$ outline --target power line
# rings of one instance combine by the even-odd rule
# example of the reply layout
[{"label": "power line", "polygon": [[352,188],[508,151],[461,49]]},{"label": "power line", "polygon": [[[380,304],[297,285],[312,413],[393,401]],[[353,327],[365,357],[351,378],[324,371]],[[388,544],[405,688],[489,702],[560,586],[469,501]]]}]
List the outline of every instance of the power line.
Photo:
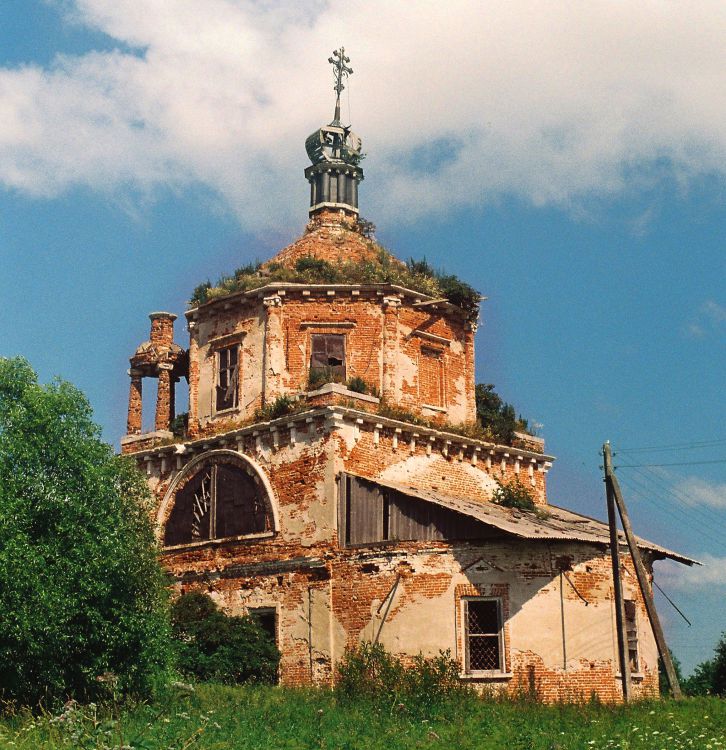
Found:
[{"label": "power line", "polygon": [[631,448],[618,448],[613,454],[624,453],[652,452],[678,450],[699,449],[707,448],[723,444],[726,444],[726,438],[716,438],[707,440],[691,441],[687,442],[656,446],[647,446]]},{"label": "power line", "polygon": [[726,516],[708,508],[691,503],[684,494],[676,489],[657,473],[650,469],[636,469],[636,473],[644,478],[645,481],[649,481],[656,486],[656,492],[665,492],[684,506],[692,513],[697,513],[709,524],[717,523],[726,527],[724,523]]},{"label": "power line", "polygon": [[[667,488],[661,489],[657,487],[654,489],[643,484],[633,477],[630,477],[637,487],[643,488],[641,489],[649,495],[654,493],[659,494],[664,492],[670,495],[677,500],[681,499]],[[711,529],[714,525],[719,526],[726,532],[726,527],[722,518],[715,516],[712,517],[702,514],[700,519],[701,523],[708,524],[707,528]],[[689,506],[687,511],[685,507],[678,505],[674,509],[691,522],[699,520],[694,517],[694,511],[700,510]],[[650,477],[644,476],[645,481],[653,481]],[[657,505],[657,501],[651,500]],[[663,509],[665,506],[659,505]]]},{"label": "power line", "polygon": [[694,461],[663,463],[629,464],[620,464],[614,468],[629,468],[652,467],[681,466],[726,463],[726,458],[722,459]]},{"label": "power line", "polygon": [[723,540],[710,535],[699,523],[694,524],[695,519],[684,511],[677,507],[669,507],[658,503],[650,497],[650,492],[648,488],[630,478],[629,480],[621,480],[629,490],[647,502],[653,505],[662,512],[670,516],[680,524],[686,525],[692,530],[697,531],[701,536],[718,545],[723,545]]}]

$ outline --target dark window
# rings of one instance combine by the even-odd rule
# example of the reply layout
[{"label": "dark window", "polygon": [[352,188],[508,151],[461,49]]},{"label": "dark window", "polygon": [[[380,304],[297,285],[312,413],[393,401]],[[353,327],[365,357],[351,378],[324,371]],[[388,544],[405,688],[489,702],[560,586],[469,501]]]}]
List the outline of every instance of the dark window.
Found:
[{"label": "dark window", "polygon": [[632,600],[624,600],[626,634],[627,636],[628,654],[631,671],[637,673],[639,670],[638,645],[637,617],[636,610],[636,603]]},{"label": "dark window", "polygon": [[250,615],[255,619],[260,626],[268,635],[273,643],[277,644],[277,621],[276,612],[274,608],[263,607],[265,608],[253,608],[249,610]]},{"label": "dark window", "polygon": [[313,334],[311,338],[312,350],[310,365],[310,371],[311,379],[321,383],[326,382],[344,382],[346,378],[345,355],[345,336],[336,334]]},{"label": "dark window", "polygon": [[502,671],[502,648],[500,608],[500,603],[498,599],[466,599],[464,603],[466,646],[466,672],[487,671]]},{"label": "dark window", "polygon": [[194,476],[177,492],[172,512],[166,525],[164,542],[167,546],[191,543],[199,541],[239,536],[267,531],[272,528],[270,515],[264,494],[246,471],[236,466],[215,464]]},{"label": "dark window", "polygon": [[220,411],[237,407],[238,402],[237,396],[238,392],[239,370],[238,362],[239,352],[238,344],[220,349],[217,353],[217,362],[218,366],[216,392],[216,410]]}]

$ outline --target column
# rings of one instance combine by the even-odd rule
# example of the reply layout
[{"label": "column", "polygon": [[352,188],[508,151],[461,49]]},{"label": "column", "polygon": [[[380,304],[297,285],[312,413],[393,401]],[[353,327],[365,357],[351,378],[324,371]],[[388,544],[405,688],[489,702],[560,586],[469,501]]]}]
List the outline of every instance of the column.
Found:
[{"label": "column", "polygon": [[174,365],[167,363],[158,363],[158,383],[155,422],[155,430],[160,431],[169,430],[170,424],[173,418],[172,407],[172,399],[171,390],[172,386],[171,377],[171,371]]},{"label": "column", "polygon": [[397,403],[399,399],[396,386],[397,382],[397,365],[399,344],[398,319],[401,302],[398,297],[383,297],[383,340],[382,363],[382,396],[385,401],[391,404]]},{"label": "column", "polygon": [[284,346],[282,320],[282,298],[278,295],[264,298],[263,303],[266,311],[265,326],[265,336],[264,361],[262,390],[263,396],[263,404],[267,405],[274,402],[282,393],[282,379],[284,368]]},{"label": "column", "polygon": [[476,421],[475,381],[475,336],[477,329],[477,322],[471,322],[466,325],[465,332],[464,350],[465,360],[465,393],[466,421]]},{"label": "column", "polygon": [[141,433],[142,427],[142,370],[134,369],[130,369],[129,374],[131,379],[130,384],[127,423],[127,434],[130,435]]}]

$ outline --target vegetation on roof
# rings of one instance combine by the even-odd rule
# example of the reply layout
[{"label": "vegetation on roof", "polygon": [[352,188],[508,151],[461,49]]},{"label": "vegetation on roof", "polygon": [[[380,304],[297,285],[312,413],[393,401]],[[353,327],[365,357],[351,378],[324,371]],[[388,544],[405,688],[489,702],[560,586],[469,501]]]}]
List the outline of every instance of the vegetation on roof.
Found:
[{"label": "vegetation on roof", "polygon": [[196,287],[189,302],[191,308],[237,292],[258,288],[274,282],[313,284],[395,284],[435,298],[444,298],[464,311],[469,319],[474,320],[478,317],[480,295],[474,288],[454,276],[435,269],[425,260],[418,261],[411,259],[406,264],[399,261],[379,245],[376,259],[344,262],[336,265],[310,255],[299,258],[292,268],[275,262],[265,263],[256,262],[239,268],[230,276],[224,276],[213,286],[209,280]]}]

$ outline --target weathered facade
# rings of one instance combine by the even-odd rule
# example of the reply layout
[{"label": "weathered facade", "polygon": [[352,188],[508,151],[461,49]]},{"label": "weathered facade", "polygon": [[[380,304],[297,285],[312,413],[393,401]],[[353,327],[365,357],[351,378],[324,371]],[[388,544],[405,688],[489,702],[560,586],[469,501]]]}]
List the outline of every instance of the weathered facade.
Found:
[{"label": "weathered facade", "polygon": [[[121,451],[135,455],[158,499],[158,527],[164,562],[181,590],[206,590],[231,613],[257,613],[272,628],[282,655],[280,678],[284,684],[330,684],[344,650],[364,640],[378,641],[393,652],[411,656],[449,649],[460,665],[462,679],[511,691],[535,691],[545,700],[588,698],[593,692],[605,700],[620,700],[608,526],[548,504],[545,480],[552,461],[540,439],[520,434],[508,446],[472,438],[448,427],[475,421],[474,320],[450,301],[390,283],[263,282],[255,287],[216,297],[187,311],[188,350],[173,343],[172,314],[152,313],[151,337],[131,358],[128,428]],[[337,117],[306,141],[313,165],[305,173],[311,185],[310,221],[305,234],[261,269],[295,268],[300,259],[320,259],[333,264],[380,262],[382,249],[363,234],[357,211],[360,141],[338,122]],[[623,553],[629,645],[635,696],[657,694],[657,652],[629,557]],[[540,510],[536,513],[501,507],[490,502],[495,488],[517,480],[529,488]],[[189,382],[188,424],[183,438],[172,434],[174,383],[184,376]],[[141,378],[159,379],[154,431],[142,432]],[[646,563],[665,557],[689,560],[642,540]],[[351,379],[366,382],[368,394],[348,389]],[[283,396],[288,413],[272,418]]]}]

